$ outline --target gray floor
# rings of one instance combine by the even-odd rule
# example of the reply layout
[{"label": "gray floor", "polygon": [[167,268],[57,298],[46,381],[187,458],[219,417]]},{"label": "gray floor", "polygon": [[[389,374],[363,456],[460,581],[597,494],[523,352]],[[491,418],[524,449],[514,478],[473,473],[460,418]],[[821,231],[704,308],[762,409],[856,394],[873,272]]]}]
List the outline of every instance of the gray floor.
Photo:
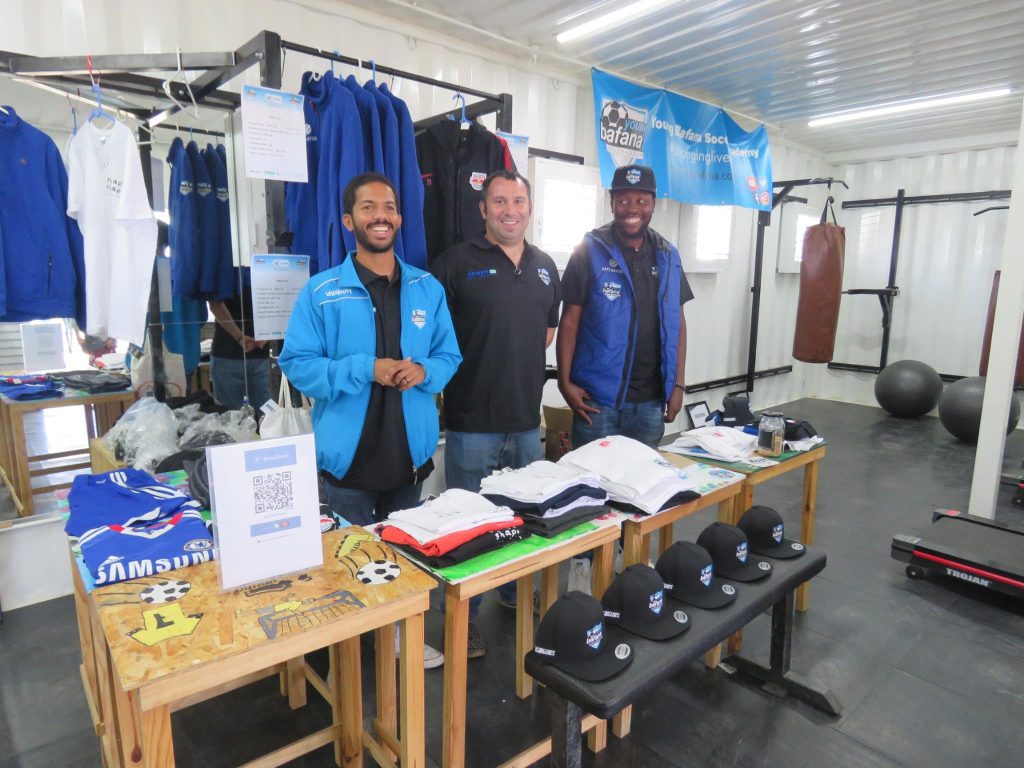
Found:
[{"label": "gray floor", "polygon": [[[967,508],[974,448],[953,440],[935,419],[904,421],[889,418],[879,409],[803,399],[783,407],[787,414],[808,418],[831,443],[821,474],[815,543],[829,553],[828,567],[812,584],[810,612],[798,617],[793,653],[793,668],[833,689],[845,714],[835,720],[694,664],[635,706],[632,735],[597,755],[585,755],[584,766],[654,768],[681,766],[912,768],[1020,767],[1024,750],[1024,607],[968,584],[907,580],[902,565],[888,557],[891,535],[927,526],[933,507]],[[0,768],[96,767],[100,763],[77,673],[78,649],[71,599],[66,598],[8,613],[0,627]],[[329,710],[313,695],[304,711],[292,713],[269,680],[173,715],[175,747],[179,766],[233,766],[329,723]],[[480,619],[489,655],[470,664],[467,765],[476,768],[496,765],[547,734],[544,695],[523,702],[514,696],[512,669],[514,616],[487,599]],[[790,530],[798,528],[802,478],[796,473],[759,489],[756,500],[779,508]],[[428,756],[436,762],[441,752],[441,673],[428,670]],[[766,658],[769,623],[762,615],[746,632],[745,652]],[[1024,436],[1017,432],[1008,439],[1005,468],[1016,472],[1024,455]],[[691,540],[714,516],[710,510],[678,524],[677,535]],[[1024,515],[1007,502],[1013,491],[1007,488],[998,515],[1024,524]],[[334,764],[326,748],[291,765],[330,766]],[[440,645],[441,617],[433,610],[428,618],[428,640]],[[372,712],[373,678],[364,679],[368,717]]]}]

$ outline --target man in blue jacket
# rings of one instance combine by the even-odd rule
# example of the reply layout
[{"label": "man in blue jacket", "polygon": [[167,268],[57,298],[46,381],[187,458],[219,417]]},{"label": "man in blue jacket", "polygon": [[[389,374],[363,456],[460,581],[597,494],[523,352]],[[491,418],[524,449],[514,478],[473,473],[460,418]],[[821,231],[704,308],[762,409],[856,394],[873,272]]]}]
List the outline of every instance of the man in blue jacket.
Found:
[{"label": "man in blue jacket", "polygon": [[281,368],[293,384],[315,401],[312,413],[319,465],[331,509],[352,523],[367,526],[385,518],[390,512],[417,505],[422,481],[433,469],[432,457],[440,433],[434,395],[442,391],[462,360],[443,289],[434,277],[397,259],[392,247],[401,222],[394,186],[386,177],[369,172],[353,179],[343,191],[343,225],[356,236],[356,248],[341,265],[319,273],[302,290],[293,310],[280,359]]},{"label": "man in blue jacket", "polygon": [[556,348],[560,391],[574,413],[572,439],[574,448],[612,434],[622,434],[656,448],[663,436],[665,423],[674,421],[682,406],[687,331],[682,306],[693,297],[676,248],[649,226],[655,205],[656,181],[651,167],[634,165],[617,168],[611,188],[612,222],[588,233],[571,258],[562,280],[563,308]]}]

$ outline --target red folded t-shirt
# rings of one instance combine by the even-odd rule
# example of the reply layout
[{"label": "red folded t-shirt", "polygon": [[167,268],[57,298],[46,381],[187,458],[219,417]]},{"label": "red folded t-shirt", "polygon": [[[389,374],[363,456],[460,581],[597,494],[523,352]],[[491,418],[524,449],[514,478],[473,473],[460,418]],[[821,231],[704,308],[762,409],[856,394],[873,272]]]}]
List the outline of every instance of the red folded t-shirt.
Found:
[{"label": "red folded t-shirt", "polygon": [[443,535],[425,545],[401,529],[392,525],[383,524],[378,530],[379,534],[384,541],[409,547],[428,556],[439,557],[445,554],[459,546],[488,532],[498,530],[517,527],[523,525],[523,519],[517,516],[510,521],[488,523],[472,528]]}]

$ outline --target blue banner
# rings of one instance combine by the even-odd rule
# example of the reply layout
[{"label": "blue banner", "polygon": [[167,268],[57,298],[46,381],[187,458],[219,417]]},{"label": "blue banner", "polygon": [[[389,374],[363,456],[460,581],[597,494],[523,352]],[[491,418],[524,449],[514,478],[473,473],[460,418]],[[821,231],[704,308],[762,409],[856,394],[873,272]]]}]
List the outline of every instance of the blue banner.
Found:
[{"label": "blue banner", "polygon": [[602,184],[609,188],[616,167],[632,164],[650,165],[656,174],[659,197],[667,197],[684,203],[708,205],[733,205],[771,211],[773,181],[771,155],[766,130],[763,125],[747,133],[721,109],[660,89],[641,86],[593,69],[592,74],[597,130],[597,142]]}]

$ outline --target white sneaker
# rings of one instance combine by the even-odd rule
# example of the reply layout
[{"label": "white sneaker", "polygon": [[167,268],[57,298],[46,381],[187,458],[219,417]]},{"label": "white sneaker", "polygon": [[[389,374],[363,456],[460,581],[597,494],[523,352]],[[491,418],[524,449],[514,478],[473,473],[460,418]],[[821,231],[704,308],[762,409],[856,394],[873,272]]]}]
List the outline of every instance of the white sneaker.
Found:
[{"label": "white sneaker", "polygon": [[[431,646],[424,643],[424,669],[434,669],[442,666],[444,662],[444,654]],[[396,657],[400,657],[400,627],[396,623],[395,628],[395,641]]]},{"label": "white sneaker", "polygon": [[591,587],[591,574],[592,564],[589,559],[581,557],[575,557],[571,559],[568,581],[568,591],[579,591],[589,595],[592,594]]}]

